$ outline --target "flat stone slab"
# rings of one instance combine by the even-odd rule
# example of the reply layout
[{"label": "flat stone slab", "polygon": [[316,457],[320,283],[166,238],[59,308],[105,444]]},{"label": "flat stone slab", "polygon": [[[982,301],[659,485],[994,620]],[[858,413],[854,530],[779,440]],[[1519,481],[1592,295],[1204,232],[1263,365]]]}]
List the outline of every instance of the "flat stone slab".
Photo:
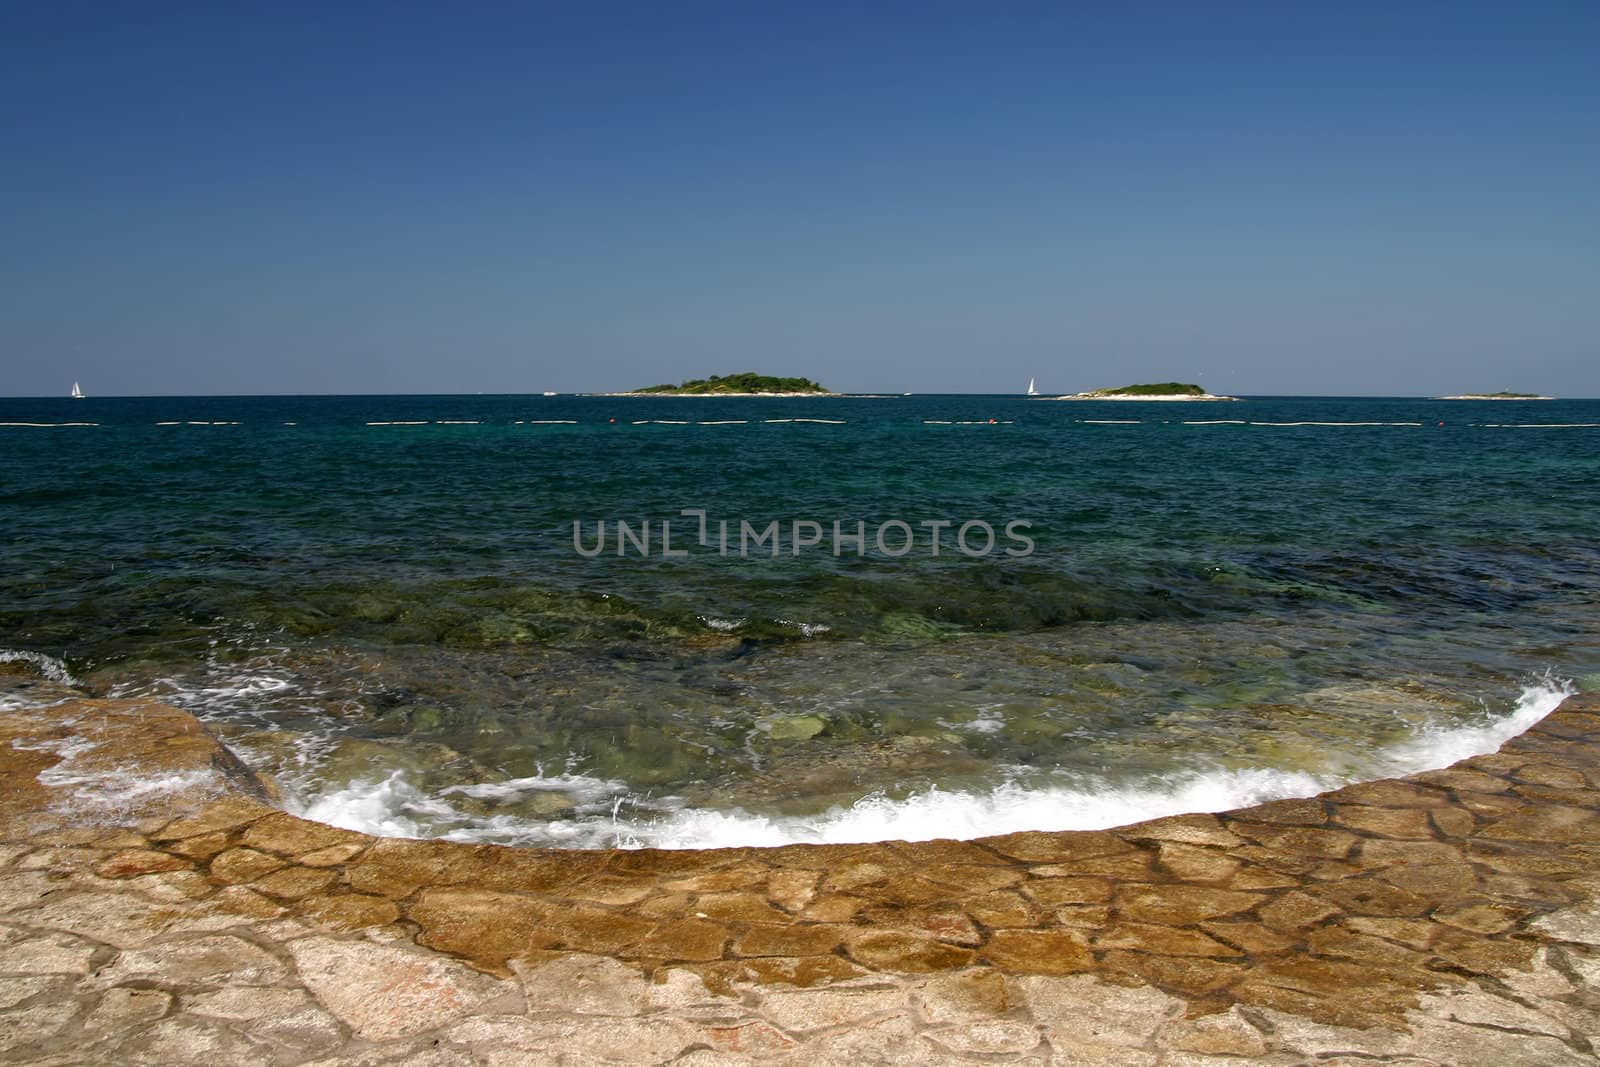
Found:
[{"label": "flat stone slab", "polygon": [[984,840],[692,851],[564,852],[383,839],[303,821],[271,807],[272,792],[186,713],[150,702],[81,700],[0,715],[0,1053],[4,1062],[255,1063],[1064,1063],[1165,1064],[1343,1062],[1562,1064],[1597,1062],[1600,1012],[1600,700],[1578,696],[1499,751],[1440,771],[1236,811],[1161,819],[1108,831],[1014,834]]}]

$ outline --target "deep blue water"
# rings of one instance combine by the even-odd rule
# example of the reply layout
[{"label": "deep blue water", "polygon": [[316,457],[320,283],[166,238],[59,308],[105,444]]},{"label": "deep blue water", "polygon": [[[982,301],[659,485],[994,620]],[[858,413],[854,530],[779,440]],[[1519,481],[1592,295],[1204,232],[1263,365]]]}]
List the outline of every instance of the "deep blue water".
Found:
[{"label": "deep blue water", "polygon": [[[590,844],[626,839],[689,809],[804,819],[879,792],[891,806],[936,790],[1132,797],[1192,774],[1364,775],[1417,739],[1503,720],[1535,679],[1600,682],[1600,401],[1501,403],[1355,398],[1254,398],[1223,404],[1069,403],[996,396],[782,399],[445,396],[0,400],[0,423],[91,424],[0,427],[0,648],[49,654],[96,693],[155,693],[209,717],[310,807],[347,788],[380,804],[394,831]],[[741,520],[757,533],[778,522],[778,543],[738,550]],[[666,521],[680,556],[664,557],[659,532]],[[707,512],[707,545],[683,508]],[[832,524],[867,541],[833,544]],[[933,554],[927,521],[948,523]],[[636,534],[618,555],[617,519]]]}]

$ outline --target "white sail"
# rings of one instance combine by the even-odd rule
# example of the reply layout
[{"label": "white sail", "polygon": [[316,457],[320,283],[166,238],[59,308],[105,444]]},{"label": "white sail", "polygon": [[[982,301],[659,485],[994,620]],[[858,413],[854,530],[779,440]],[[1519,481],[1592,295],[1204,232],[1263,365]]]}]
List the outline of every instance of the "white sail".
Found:
[{"label": "white sail", "polygon": [[1029,387],[1028,385],[1027,395],[1032,396],[1038,395],[1034,378],[1030,378]]},{"label": "white sail", "polygon": [[79,383],[75,381],[70,394],[71,398],[82,399],[84,396]]}]

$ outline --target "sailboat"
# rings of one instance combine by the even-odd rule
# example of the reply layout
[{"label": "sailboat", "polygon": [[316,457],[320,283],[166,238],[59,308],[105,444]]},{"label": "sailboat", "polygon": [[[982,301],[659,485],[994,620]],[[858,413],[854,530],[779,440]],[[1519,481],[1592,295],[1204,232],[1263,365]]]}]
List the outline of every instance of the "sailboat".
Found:
[{"label": "sailboat", "polygon": [[70,393],[70,397],[74,399],[84,399],[84,394],[82,391],[79,383],[75,380]]},{"label": "sailboat", "polygon": [[1030,378],[1029,385],[1027,391],[1027,396],[1038,396],[1039,394],[1036,388],[1035,378]]}]

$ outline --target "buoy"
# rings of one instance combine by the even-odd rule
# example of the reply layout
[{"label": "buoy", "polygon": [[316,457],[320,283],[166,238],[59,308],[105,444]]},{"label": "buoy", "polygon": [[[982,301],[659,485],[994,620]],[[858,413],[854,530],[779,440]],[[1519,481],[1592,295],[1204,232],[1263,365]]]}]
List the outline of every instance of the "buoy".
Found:
[{"label": "buoy", "polygon": [[614,417],[608,420],[609,423],[613,423],[613,425],[616,421]]}]

